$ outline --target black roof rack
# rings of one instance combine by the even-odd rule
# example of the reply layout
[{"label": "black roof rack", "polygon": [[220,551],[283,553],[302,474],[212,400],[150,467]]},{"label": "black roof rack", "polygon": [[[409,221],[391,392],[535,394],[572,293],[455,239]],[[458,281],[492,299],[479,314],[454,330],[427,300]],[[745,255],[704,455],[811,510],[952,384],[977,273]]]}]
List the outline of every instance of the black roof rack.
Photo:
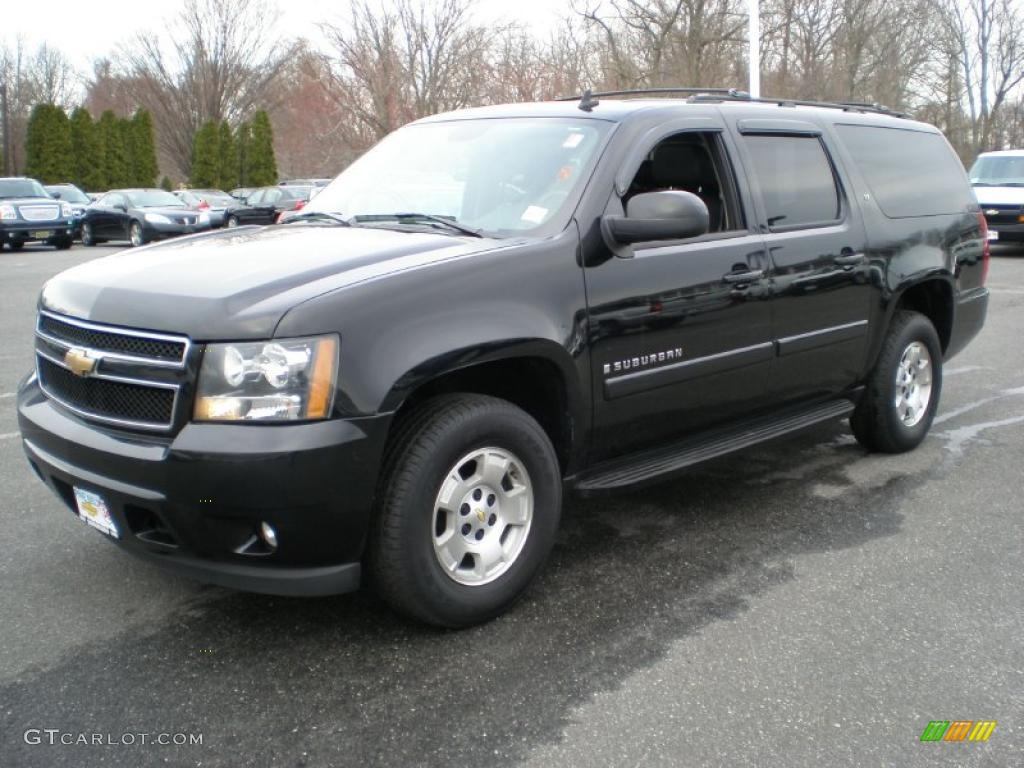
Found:
[{"label": "black roof rack", "polygon": [[706,102],[739,101],[772,104],[780,106],[804,106],[837,109],[859,112],[874,113],[903,118],[910,117],[907,113],[894,110],[877,103],[857,102],[836,102],[766,97],[754,98],[747,92],[733,88],[662,87],[593,92],[588,88],[582,95],[560,97],[555,101],[580,101],[579,108],[588,112],[598,105],[600,97],[631,96],[689,94],[688,102]]}]

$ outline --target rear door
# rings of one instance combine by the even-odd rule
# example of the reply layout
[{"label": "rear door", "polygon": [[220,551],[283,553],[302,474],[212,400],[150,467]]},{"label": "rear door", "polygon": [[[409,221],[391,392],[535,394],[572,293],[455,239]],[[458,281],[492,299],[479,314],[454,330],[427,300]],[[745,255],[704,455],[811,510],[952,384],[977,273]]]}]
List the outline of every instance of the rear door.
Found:
[{"label": "rear door", "polygon": [[864,225],[859,207],[854,204],[834,147],[816,124],[794,120],[757,119],[739,119],[734,125],[754,192],[757,221],[765,240],[772,265],[771,296],[772,329],[777,349],[768,381],[768,400],[779,402],[825,397],[852,386],[863,374],[868,337],[868,319],[873,292]]}]

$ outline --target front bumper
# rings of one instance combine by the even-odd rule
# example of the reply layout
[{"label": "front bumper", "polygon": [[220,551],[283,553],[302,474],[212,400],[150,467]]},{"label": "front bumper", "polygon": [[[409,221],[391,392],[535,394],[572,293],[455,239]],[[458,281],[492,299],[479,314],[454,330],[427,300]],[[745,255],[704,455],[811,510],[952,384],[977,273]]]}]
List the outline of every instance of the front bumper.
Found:
[{"label": "front bumper", "polygon": [[180,235],[194,234],[208,231],[212,228],[210,223],[203,224],[187,225],[172,223],[168,224],[160,223],[153,223],[148,221],[144,223],[144,232],[147,240],[157,240]]},{"label": "front bumper", "polygon": [[998,239],[992,242],[1010,241],[1015,242],[1024,241],[1024,223],[1015,223],[1001,222],[997,220],[991,220],[987,218],[988,230],[998,232]]},{"label": "front bumper", "polygon": [[[134,554],[183,575],[232,588],[272,594],[315,596],[356,590],[379,464],[390,416],[289,425],[187,424],[174,438],[156,438],[98,427],[64,410],[42,394],[33,376],[19,389],[17,410],[24,450],[35,472],[74,513],[74,487],[90,490],[105,500],[120,534],[115,542]],[[277,531],[278,547],[273,551],[253,545],[255,532],[264,520]]]},{"label": "front bumper", "polygon": [[69,237],[74,237],[75,225],[73,218],[56,220],[36,222],[29,222],[18,220],[7,220],[0,227],[0,243],[15,242],[43,242],[51,244],[55,241]]}]

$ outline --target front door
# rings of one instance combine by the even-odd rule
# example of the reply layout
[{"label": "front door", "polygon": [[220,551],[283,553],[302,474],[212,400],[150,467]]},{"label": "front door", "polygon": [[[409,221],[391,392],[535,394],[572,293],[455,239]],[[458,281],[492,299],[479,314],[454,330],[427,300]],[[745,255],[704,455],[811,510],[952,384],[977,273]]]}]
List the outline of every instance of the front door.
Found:
[{"label": "front door", "polygon": [[858,208],[850,204],[851,189],[843,183],[836,152],[831,150],[828,139],[815,124],[789,121],[782,127],[777,122],[750,119],[737,122],[738,137],[755,192],[755,207],[773,265],[772,288],[772,325],[778,353],[769,378],[769,399],[779,402],[824,398],[852,386],[863,373],[868,335],[868,316],[873,292],[870,266],[866,257],[866,234]]},{"label": "front door", "polygon": [[757,408],[764,393],[773,352],[768,294],[769,266],[761,236],[748,225],[749,197],[740,194],[729,153],[731,145],[719,129],[673,133],[652,145],[624,196],[613,196],[608,212],[620,211],[633,193],[679,188],[699,195],[709,207],[711,232],[691,240],[637,244],[632,258],[612,257],[585,269],[595,411],[592,458],[597,460],[730,420]]}]

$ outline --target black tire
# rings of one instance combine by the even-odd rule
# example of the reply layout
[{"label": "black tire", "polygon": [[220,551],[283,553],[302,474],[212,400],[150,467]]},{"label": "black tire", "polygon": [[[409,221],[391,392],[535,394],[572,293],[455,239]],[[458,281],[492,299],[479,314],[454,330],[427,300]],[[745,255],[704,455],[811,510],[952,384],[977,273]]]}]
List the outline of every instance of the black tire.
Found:
[{"label": "black tire", "polygon": [[[369,575],[378,594],[400,613],[431,624],[452,628],[464,627],[486,621],[504,612],[521,596],[545,560],[555,540],[561,512],[561,477],[557,458],[549,437],[533,418],[509,402],[492,397],[466,394],[441,396],[421,404],[398,425],[385,456],[377,498],[378,515],[372,523],[368,554]],[[487,583],[469,585],[457,582],[444,571],[434,550],[435,499],[454,465],[468,453],[487,446],[509,451],[523,463],[533,489],[533,513],[520,553],[497,578]]]},{"label": "black tire", "polygon": [[145,235],[145,231],[140,222],[136,221],[132,221],[129,228],[129,242],[132,247],[138,247],[146,244],[147,240]]},{"label": "black tire", "polygon": [[81,241],[84,246],[88,247],[92,247],[96,245],[98,241],[95,238],[91,224],[87,222],[82,224],[81,237]]},{"label": "black tire", "polygon": [[226,226],[230,228],[234,228],[239,226],[239,221],[237,217],[232,215],[227,218],[226,222]]},{"label": "black tire", "polygon": [[24,241],[16,240],[8,241],[8,245],[11,251],[19,251],[23,249],[24,245]]},{"label": "black tire", "polygon": [[54,242],[55,248],[59,250],[67,250],[71,248],[73,244],[73,240],[69,237],[65,237],[58,240]]},{"label": "black tire", "polygon": [[[900,453],[915,449],[926,437],[936,413],[941,393],[942,379],[942,351],[937,332],[928,318],[917,312],[900,310],[895,313],[875,366],[868,378],[865,391],[850,421],[853,434],[862,445],[873,452]],[[897,378],[904,353],[915,342],[923,344],[930,356],[931,392],[924,414],[916,424],[909,426],[902,421],[897,412],[896,399],[898,392]]]}]

